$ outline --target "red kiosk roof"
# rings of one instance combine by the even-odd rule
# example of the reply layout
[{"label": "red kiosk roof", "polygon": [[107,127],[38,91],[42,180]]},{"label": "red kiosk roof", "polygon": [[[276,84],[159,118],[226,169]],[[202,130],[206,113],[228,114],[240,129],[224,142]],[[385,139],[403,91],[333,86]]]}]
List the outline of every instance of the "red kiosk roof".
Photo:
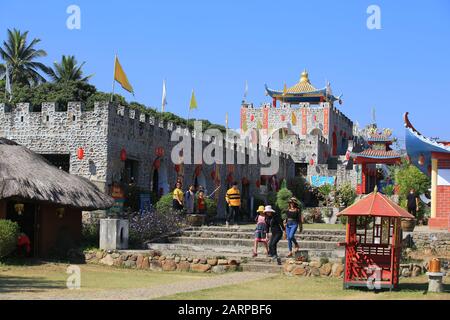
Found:
[{"label": "red kiosk roof", "polygon": [[382,194],[376,191],[375,191],[360,200],[349,207],[338,213],[338,216],[342,215],[347,216],[370,216],[393,217],[398,217],[405,218],[414,219],[414,217],[394,202]]}]

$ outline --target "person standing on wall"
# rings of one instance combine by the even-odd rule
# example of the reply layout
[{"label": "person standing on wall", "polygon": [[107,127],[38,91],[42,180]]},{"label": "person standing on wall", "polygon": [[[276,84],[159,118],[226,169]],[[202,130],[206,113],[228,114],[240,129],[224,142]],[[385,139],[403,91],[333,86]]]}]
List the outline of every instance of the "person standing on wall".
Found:
[{"label": "person standing on wall", "polygon": [[240,192],[238,188],[238,182],[234,181],[231,188],[227,191],[226,196],[225,198],[229,208],[226,217],[226,227],[230,227],[229,226],[230,221],[234,220],[236,226],[239,221],[240,210],[241,202]]},{"label": "person standing on wall", "polygon": [[185,205],[186,213],[188,214],[192,214],[194,213],[195,199],[195,189],[194,185],[190,185],[184,196],[185,201]]},{"label": "person standing on wall", "polygon": [[173,191],[173,209],[177,211],[182,211],[183,209],[183,192],[181,188],[182,186],[181,182],[177,181],[175,189]]},{"label": "person standing on wall", "polygon": [[419,202],[418,198],[415,193],[415,189],[411,188],[409,193],[407,196],[407,211],[415,217],[417,217],[417,212],[419,209]]}]

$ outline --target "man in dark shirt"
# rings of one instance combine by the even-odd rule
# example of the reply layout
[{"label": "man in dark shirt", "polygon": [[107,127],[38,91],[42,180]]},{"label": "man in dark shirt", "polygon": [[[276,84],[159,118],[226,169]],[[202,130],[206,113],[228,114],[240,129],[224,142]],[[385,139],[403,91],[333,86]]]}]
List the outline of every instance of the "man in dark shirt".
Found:
[{"label": "man in dark shirt", "polygon": [[412,188],[407,196],[407,208],[408,212],[416,217],[416,214],[418,210],[418,199],[416,195],[415,194],[415,190]]}]

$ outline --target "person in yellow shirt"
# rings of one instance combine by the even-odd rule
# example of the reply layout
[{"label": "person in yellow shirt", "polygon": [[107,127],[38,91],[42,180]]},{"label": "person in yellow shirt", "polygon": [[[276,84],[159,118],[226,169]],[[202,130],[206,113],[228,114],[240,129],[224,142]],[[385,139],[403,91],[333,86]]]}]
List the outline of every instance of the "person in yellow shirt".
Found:
[{"label": "person in yellow shirt", "polygon": [[182,187],[181,182],[178,181],[174,190],[173,191],[173,209],[178,211],[182,211],[183,209],[183,192],[181,188]]},{"label": "person in yellow shirt", "polygon": [[225,199],[228,205],[228,211],[226,217],[226,227],[230,227],[229,226],[230,221],[234,221],[236,225],[237,224],[239,220],[240,216],[240,211],[241,201],[240,192],[238,188],[238,184],[235,180],[235,182],[233,182],[232,187],[228,190],[226,194]]}]

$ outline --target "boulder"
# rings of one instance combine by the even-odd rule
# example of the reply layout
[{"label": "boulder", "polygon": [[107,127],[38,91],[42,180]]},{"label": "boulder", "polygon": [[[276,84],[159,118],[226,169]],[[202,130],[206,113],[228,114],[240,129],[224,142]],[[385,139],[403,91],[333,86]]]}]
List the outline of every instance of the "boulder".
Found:
[{"label": "boulder", "polygon": [[192,257],[188,257],[187,260],[190,264],[191,263],[193,262],[193,258]]},{"label": "boulder", "polygon": [[410,277],[411,275],[411,270],[410,272],[409,268],[403,268],[401,272],[401,276],[406,277]]},{"label": "boulder", "polygon": [[99,258],[99,260],[103,258],[104,256],[104,252],[102,251],[97,251],[95,255],[98,260]]},{"label": "boulder", "polygon": [[193,258],[193,263],[196,264],[198,264],[200,261],[200,259],[196,258],[194,260]]},{"label": "boulder", "polygon": [[206,272],[210,270],[211,269],[211,265],[207,264],[193,264],[190,266],[191,270],[191,271],[198,272]]},{"label": "boulder", "polygon": [[190,269],[190,263],[189,263],[185,261],[181,261],[181,262],[177,264],[176,270],[179,271],[189,271]]},{"label": "boulder", "polygon": [[228,265],[238,265],[239,264],[237,260],[235,259],[229,259],[228,261]]},{"label": "boulder", "polygon": [[130,260],[128,260],[124,262],[123,265],[128,268],[132,268],[136,267],[136,261]]},{"label": "boulder", "polygon": [[175,271],[177,267],[177,266],[174,260],[172,259],[168,259],[162,262],[162,270],[165,271]]},{"label": "boulder", "polygon": [[121,253],[120,258],[122,261],[126,261],[127,260],[129,255],[127,254],[122,254]]},{"label": "boulder", "polygon": [[140,269],[142,268],[142,264],[144,259],[143,255],[139,254],[137,257],[136,264],[137,268]]},{"label": "boulder", "polygon": [[224,266],[226,271],[231,271],[229,272],[233,271],[236,271],[237,269],[237,265],[227,265],[225,266]]},{"label": "boulder", "polygon": [[161,261],[157,260],[152,260],[150,263],[150,270],[157,271],[162,271],[162,265]]},{"label": "boulder", "polygon": [[181,259],[178,255],[177,257],[175,257],[174,261],[176,262],[174,263],[178,263],[182,260]]},{"label": "boulder", "polygon": [[120,258],[120,254],[116,252],[111,255],[114,259]]},{"label": "boulder", "polygon": [[105,265],[112,266],[114,264],[114,260],[112,256],[109,254],[108,254],[98,262],[100,262],[100,263]]},{"label": "boulder", "polygon": [[294,264],[292,264],[287,263],[283,266],[284,272],[289,273],[296,267]]},{"label": "boulder", "polygon": [[149,262],[149,257],[144,257],[142,262],[141,267],[143,269],[148,269],[150,265]]},{"label": "boulder", "polygon": [[303,267],[299,266],[295,266],[291,273],[293,274],[291,275],[301,276],[305,276],[307,272],[307,271],[308,270]]},{"label": "boulder", "polygon": [[163,255],[159,257],[159,261],[163,261],[167,258]]},{"label": "boulder", "polygon": [[127,259],[133,261],[137,261],[138,256],[136,255],[132,255]]},{"label": "boulder", "polygon": [[119,258],[115,259],[114,260],[113,265],[116,266],[122,266],[124,262],[124,261]]},{"label": "boulder", "polygon": [[229,262],[225,259],[218,259],[218,265],[227,265],[228,263]]},{"label": "boulder", "polygon": [[325,264],[321,266],[320,270],[320,274],[323,276],[329,276],[331,272],[332,268],[332,267],[331,263],[325,263]]},{"label": "boulder", "polygon": [[218,262],[218,259],[214,258],[210,259],[207,259],[207,263],[211,265],[212,266],[216,266]]},{"label": "boulder", "polygon": [[310,276],[312,276],[316,277],[320,276],[320,269],[317,267],[311,267],[310,270]]},{"label": "boulder", "polygon": [[344,270],[344,265],[341,263],[334,263],[332,266],[332,268],[331,273],[333,277],[339,277],[343,274]]},{"label": "boulder", "polygon": [[224,265],[216,265],[212,267],[211,271],[214,273],[225,273],[226,271],[226,269]]},{"label": "boulder", "polygon": [[202,257],[199,261],[200,264],[206,264],[207,263],[207,259],[203,258]]},{"label": "boulder", "polygon": [[311,261],[310,263],[309,261],[309,266],[311,267],[320,268],[322,264],[320,261]]}]

